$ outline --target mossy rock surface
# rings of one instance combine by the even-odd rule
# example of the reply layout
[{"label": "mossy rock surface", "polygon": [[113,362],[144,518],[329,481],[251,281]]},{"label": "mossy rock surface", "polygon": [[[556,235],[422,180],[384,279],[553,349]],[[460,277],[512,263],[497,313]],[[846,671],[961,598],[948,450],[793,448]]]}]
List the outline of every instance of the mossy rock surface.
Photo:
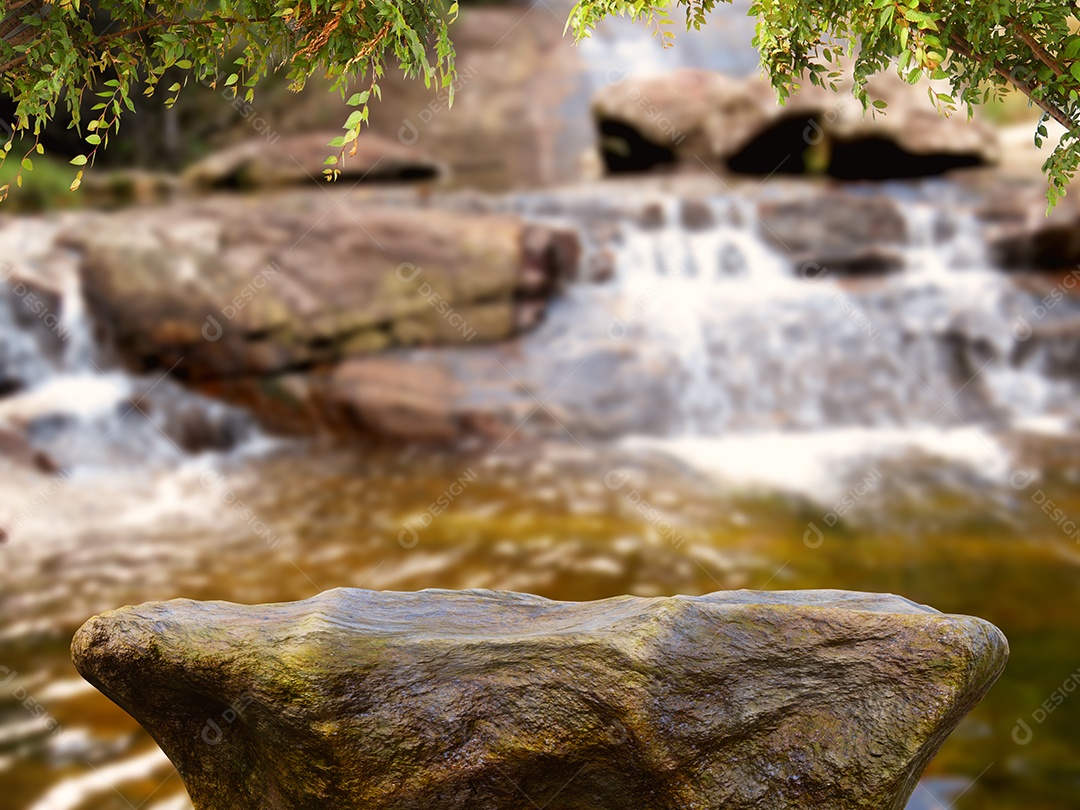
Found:
[{"label": "mossy rock surface", "polygon": [[378,592],[339,588],[298,603],[250,606],[182,600],[123,608],[91,618],[75,635],[72,657],[83,676],[140,721],[175,763],[198,810],[357,808],[385,810],[548,807],[552,810],[750,810],[902,810],[926,764],[961,718],[980,700],[1006,664],[1008,644],[998,629],[981,619],[943,614],[895,596],[837,591],[723,592],[697,597],[622,597],[587,603],[556,602],[527,594],[487,591]]}]

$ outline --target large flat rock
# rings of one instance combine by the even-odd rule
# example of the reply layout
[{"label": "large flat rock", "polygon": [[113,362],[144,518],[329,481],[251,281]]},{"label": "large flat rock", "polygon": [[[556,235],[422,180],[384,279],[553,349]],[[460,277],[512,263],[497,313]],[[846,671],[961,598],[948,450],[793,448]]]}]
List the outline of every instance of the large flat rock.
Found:
[{"label": "large flat rock", "polygon": [[181,600],[123,608],[91,618],[76,634],[71,650],[80,673],[144,725],[176,765],[198,810],[336,808],[452,810],[470,808],[607,808],[611,810],[750,809],[901,810],[935,750],[996,679],[1008,656],[1007,641],[995,627],[977,618],[943,614],[895,596],[833,591],[717,593],[699,597],[643,598],[625,596],[589,603],[556,602],[526,594],[486,591],[398,593],[338,588],[302,602],[253,606]]},{"label": "large flat rock", "polygon": [[90,314],[109,334],[124,358],[134,367],[170,369],[180,378],[196,381],[247,379],[334,365],[347,358],[375,354],[391,347],[462,345],[506,340],[536,324],[559,285],[574,273],[578,241],[571,232],[526,223],[514,216],[446,210],[357,193],[334,196],[321,189],[260,197],[220,196],[170,206],[92,218],[63,238],[79,252],[80,272]]}]

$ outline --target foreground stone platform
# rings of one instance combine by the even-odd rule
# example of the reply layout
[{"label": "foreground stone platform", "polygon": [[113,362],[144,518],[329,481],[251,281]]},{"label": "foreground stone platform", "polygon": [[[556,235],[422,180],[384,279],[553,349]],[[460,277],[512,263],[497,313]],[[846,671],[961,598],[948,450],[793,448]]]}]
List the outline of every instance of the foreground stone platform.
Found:
[{"label": "foreground stone platform", "polygon": [[176,765],[198,810],[353,808],[368,810],[580,809],[633,810],[902,810],[924,767],[962,717],[977,704],[1006,664],[1008,645],[1000,630],[980,619],[943,614],[899,597],[839,591],[721,592],[699,597],[619,597],[591,603],[559,602],[512,592],[435,590],[408,593],[337,589],[298,603],[250,606],[182,600],[123,608],[91,618],[75,635],[71,651],[81,674],[145,726]]}]

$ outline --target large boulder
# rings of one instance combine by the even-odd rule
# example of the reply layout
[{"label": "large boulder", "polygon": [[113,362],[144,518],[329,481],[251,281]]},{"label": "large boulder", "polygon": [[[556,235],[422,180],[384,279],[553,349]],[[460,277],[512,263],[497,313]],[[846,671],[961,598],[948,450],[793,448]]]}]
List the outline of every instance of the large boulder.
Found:
[{"label": "large boulder", "polygon": [[649,168],[643,161],[646,148],[652,146],[653,164],[673,161],[693,165],[732,155],[769,121],[770,114],[747,82],[707,70],[685,69],[656,77],[615,76],[616,80],[605,84],[593,98],[593,110],[602,140],[601,145],[609,170]]},{"label": "large boulder", "polygon": [[[818,169],[844,179],[881,179],[931,175],[951,169],[991,164],[999,160],[1000,150],[996,130],[978,118],[970,119],[965,115],[947,116],[940,114],[927,97],[927,89],[946,89],[924,81],[912,86],[891,70],[874,76],[867,84],[868,100],[886,104],[883,112],[871,107],[867,112],[851,93],[852,83],[848,76],[839,81],[836,90],[814,86],[808,81],[782,106],[777,105],[773,88],[757,77],[749,82],[753,92],[769,112],[768,123],[751,139],[781,149],[764,164],[766,172],[775,168],[775,163],[789,153],[792,164],[780,170],[795,168],[802,160],[804,169]],[[770,144],[771,138],[790,127],[797,139]],[[748,142],[742,148],[752,153],[755,144]],[[732,155],[732,162],[738,168],[741,155]]]},{"label": "large boulder", "polygon": [[369,355],[392,347],[478,343],[507,339],[537,322],[553,292],[577,265],[577,240],[569,232],[528,224],[512,216],[455,212],[410,204],[376,204],[363,195],[330,196],[320,189],[259,198],[222,198],[95,219],[65,238],[80,251],[84,291],[90,312],[136,368],[167,368],[181,378],[199,381],[253,378],[330,366],[350,357]]},{"label": "large boulder", "polygon": [[252,606],[182,600],[123,608],[89,619],[72,640],[73,659],[83,676],[142,723],[177,766],[197,810],[336,808],[455,810],[541,806],[558,810],[603,807],[613,810],[750,810],[902,810],[926,764],[961,718],[977,704],[1004,667],[1009,647],[1000,631],[980,619],[943,614],[894,596],[835,591],[723,592],[700,597],[642,598],[625,596],[591,603],[556,602],[524,594],[488,591],[389,593],[340,588],[299,603]]},{"label": "large boulder", "polygon": [[805,84],[784,106],[778,106],[772,85],[757,76],[739,80],[709,71],[684,69],[656,76],[625,78],[602,87],[593,98],[593,111],[602,138],[600,147],[609,171],[638,170],[665,164],[699,170],[703,167],[762,174],[785,173],[824,173],[846,179],[881,179],[933,175],[952,169],[994,163],[1001,153],[994,128],[962,116],[943,117],[927,99],[927,84],[912,86],[891,72],[874,77],[868,84],[869,99],[887,103],[887,112],[866,112],[850,92],[852,81],[840,79],[836,92]]}]

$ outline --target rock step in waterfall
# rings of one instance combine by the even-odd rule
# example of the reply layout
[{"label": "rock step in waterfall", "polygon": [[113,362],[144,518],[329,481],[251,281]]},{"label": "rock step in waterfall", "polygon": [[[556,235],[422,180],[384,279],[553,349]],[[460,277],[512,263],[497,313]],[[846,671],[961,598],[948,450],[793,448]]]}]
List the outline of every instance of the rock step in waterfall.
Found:
[{"label": "rock step in waterfall", "polygon": [[379,810],[461,810],[520,807],[523,799],[556,810],[603,807],[613,810],[902,810],[926,765],[954,727],[980,700],[1004,668],[1009,648],[1001,631],[981,619],[944,614],[895,596],[838,591],[722,592],[696,597],[619,597],[588,603],[557,602],[525,594],[491,591],[380,592],[337,588],[302,602],[255,606],[175,600],[113,610],[88,620],[73,639],[72,652],[79,673],[143,724],[177,767],[197,810],[298,810],[321,807]]},{"label": "rock step in waterfall", "polygon": [[[182,394],[164,375],[184,377],[200,391],[244,405],[273,431],[392,435],[402,438],[504,437],[521,424],[521,433],[594,439],[642,438],[667,441],[874,430],[888,443],[919,428],[964,445],[1026,425],[1074,433],[1079,418],[1075,364],[1080,338],[1079,272],[1006,273],[1007,260],[1049,240],[996,209],[992,217],[953,184],[869,192],[795,185],[772,188],[747,201],[752,185],[721,193],[700,182],[689,190],[620,192],[620,185],[489,198],[453,194],[422,203],[411,193],[360,195],[305,236],[325,205],[317,192],[290,192],[268,202],[219,200],[121,215],[71,215],[6,229],[14,271],[6,285],[11,328],[4,344],[0,417],[39,450],[57,450],[73,424],[90,422],[86,448],[153,385],[159,417],[139,427],[140,406],[108,442],[139,433],[135,446],[161,445],[154,453],[234,446],[252,433],[241,412]],[[32,285],[59,327],[52,331],[16,292]],[[357,255],[383,255],[373,240],[390,249],[391,259],[357,270]],[[145,375],[137,379],[117,370],[117,360]],[[415,247],[418,228],[432,240],[423,251]],[[362,213],[371,234],[349,226]]]}]

